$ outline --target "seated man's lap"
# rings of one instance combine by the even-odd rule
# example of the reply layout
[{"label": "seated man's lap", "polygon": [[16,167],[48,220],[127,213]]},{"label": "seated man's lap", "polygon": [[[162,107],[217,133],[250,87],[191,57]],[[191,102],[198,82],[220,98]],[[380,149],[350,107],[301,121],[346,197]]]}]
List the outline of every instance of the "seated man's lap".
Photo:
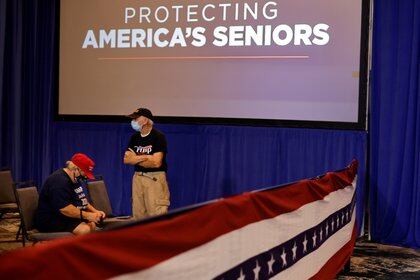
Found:
[{"label": "seated man's lap", "polygon": [[52,220],[44,224],[38,225],[38,230],[41,232],[73,232],[76,227],[83,222],[79,219],[75,219],[71,218],[64,217],[66,218]]}]

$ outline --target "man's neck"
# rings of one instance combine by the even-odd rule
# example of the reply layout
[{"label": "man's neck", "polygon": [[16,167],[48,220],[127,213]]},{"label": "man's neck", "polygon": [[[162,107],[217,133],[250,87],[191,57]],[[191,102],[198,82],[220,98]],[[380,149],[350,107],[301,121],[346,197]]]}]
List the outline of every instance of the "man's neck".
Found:
[{"label": "man's neck", "polygon": [[73,172],[69,170],[69,169],[65,167],[64,169],[63,167],[64,172],[68,175],[73,183],[77,182],[76,181],[76,178],[75,180]]}]

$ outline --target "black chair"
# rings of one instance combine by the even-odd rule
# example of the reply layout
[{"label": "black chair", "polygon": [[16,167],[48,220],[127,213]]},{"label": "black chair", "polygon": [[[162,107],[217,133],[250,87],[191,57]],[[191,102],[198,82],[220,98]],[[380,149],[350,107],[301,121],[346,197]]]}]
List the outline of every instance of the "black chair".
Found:
[{"label": "black chair", "polygon": [[38,194],[37,187],[29,187],[16,189],[16,198],[21,218],[22,232],[22,242],[24,247],[26,240],[30,241],[34,244],[41,241],[45,241],[52,240],[65,237],[73,236],[72,232],[61,232],[45,233],[41,233],[34,229],[34,222],[35,212],[38,206],[38,200],[39,196]]},{"label": "black chair", "polygon": [[[14,191],[15,187],[15,183],[13,181],[11,170],[8,168],[2,168],[0,171],[0,220],[3,218],[5,214],[10,213],[17,214],[19,215],[14,215],[6,217],[5,219],[20,219],[18,205],[17,207],[16,199]],[[17,231],[16,236],[16,240],[18,240],[22,229],[22,225],[19,225],[18,233]]]},{"label": "black chair", "polygon": [[0,219],[2,218],[4,214],[9,213],[19,213],[19,212],[14,192],[14,183],[12,177],[11,170],[9,169],[3,169],[5,170],[0,170]]},{"label": "black chair", "polygon": [[106,186],[104,180],[97,180],[95,181],[89,181],[87,184],[87,188],[91,202],[92,206],[99,210],[103,211],[106,215],[106,218],[102,222],[104,229],[115,225],[129,222],[134,219],[130,216],[117,216],[113,215],[112,208],[109,198]]}]

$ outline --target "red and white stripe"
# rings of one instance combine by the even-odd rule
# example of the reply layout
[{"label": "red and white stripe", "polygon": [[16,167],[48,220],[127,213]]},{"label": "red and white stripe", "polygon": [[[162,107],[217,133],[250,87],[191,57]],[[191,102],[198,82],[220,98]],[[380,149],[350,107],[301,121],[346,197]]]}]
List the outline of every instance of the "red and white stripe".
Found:
[{"label": "red and white stripe", "polygon": [[[320,179],[312,180],[304,180],[294,184],[266,191],[248,193],[220,200],[180,214],[167,216],[157,220],[122,229],[55,241],[0,256],[0,275],[4,275],[11,279],[27,278],[36,279],[52,278],[75,279],[106,279],[110,278],[133,279],[211,279],[252,257],[270,249],[292,238],[298,234],[318,224],[331,214],[351,203],[355,190],[357,162],[353,162],[351,166],[343,171],[328,173]],[[334,234],[315,251],[305,256],[292,266],[276,275],[274,279],[304,279],[311,278],[324,279],[333,278],[352,253],[355,228],[355,210],[353,212],[351,221]]]}]

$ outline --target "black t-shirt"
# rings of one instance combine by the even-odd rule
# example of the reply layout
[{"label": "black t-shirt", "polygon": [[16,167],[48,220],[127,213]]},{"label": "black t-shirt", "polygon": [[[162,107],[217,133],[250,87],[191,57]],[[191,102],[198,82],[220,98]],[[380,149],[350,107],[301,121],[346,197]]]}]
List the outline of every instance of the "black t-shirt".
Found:
[{"label": "black t-shirt", "polygon": [[37,226],[42,228],[46,226],[50,227],[56,224],[61,224],[69,219],[59,211],[61,209],[71,204],[80,209],[85,209],[88,203],[88,200],[82,185],[78,183],[74,183],[68,175],[62,168],[53,173],[47,178],[42,187],[40,192],[39,199],[38,208],[36,216],[36,222]]},{"label": "black t-shirt", "polygon": [[138,132],[132,135],[127,149],[130,148],[138,155],[152,155],[158,152],[163,152],[162,165],[158,168],[146,168],[135,164],[135,171],[146,172],[167,171],[166,155],[167,153],[167,144],[165,136],[163,133],[153,128],[150,133],[146,137],[142,137],[140,133]]}]

